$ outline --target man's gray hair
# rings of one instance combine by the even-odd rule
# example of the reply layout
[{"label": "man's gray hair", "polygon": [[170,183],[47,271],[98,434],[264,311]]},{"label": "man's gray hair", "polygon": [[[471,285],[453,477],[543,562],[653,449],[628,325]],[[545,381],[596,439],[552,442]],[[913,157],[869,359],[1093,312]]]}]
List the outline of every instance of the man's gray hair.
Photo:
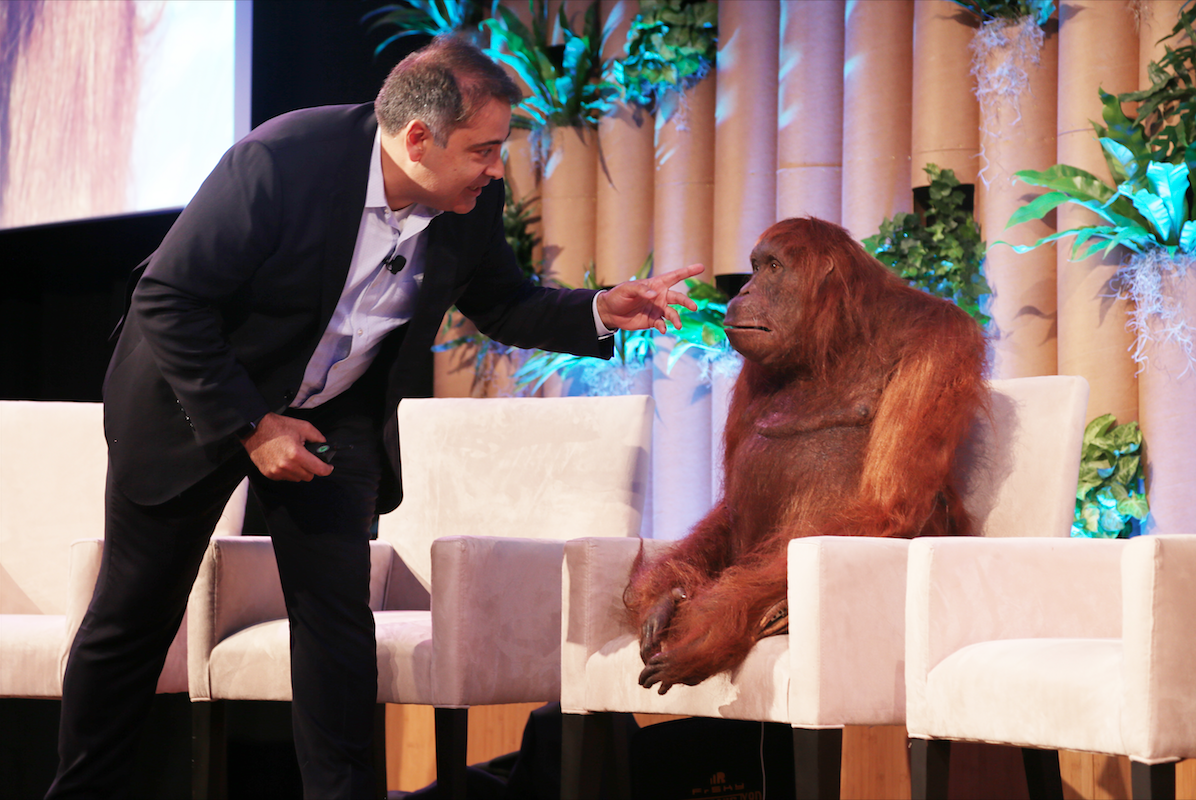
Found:
[{"label": "man's gray hair", "polygon": [[522,99],[522,92],[504,70],[475,46],[455,36],[438,36],[428,45],[410,54],[392,69],[375,102],[375,112],[382,131],[389,136],[396,135],[415,118],[427,125],[436,144],[444,148],[452,131],[469,123],[472,117],[493,98],[514,105]]}]

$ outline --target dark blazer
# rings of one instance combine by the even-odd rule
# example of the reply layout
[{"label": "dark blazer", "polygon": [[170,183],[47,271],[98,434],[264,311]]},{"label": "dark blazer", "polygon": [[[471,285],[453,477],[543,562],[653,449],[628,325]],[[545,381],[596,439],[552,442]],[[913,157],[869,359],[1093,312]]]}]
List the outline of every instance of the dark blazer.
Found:
[{"label": "dark blazer", "polygon": [[[233,433],[262,415],[287,408],[339,299],[353,253],[364,202],[376,122],[372,104],[316,108],[288,113],[261,125],[226,153],[156,250],[134,273],[130,300],[104,386],[105,422],[112,478],[132,501],[152,506],[173,497],[243,451]],[[399,472],[395,409],[410,385],[413,362],[431,346],[446,310],[454,304],[486,334],[507,344],[610,357],[611,343],[597,339],[591,311],[592,291],[558,291],[533,285],[523,277],[502,232],[503,182],[493,181],[468,214],[441,213],[427,228],[426,268],[417,307],[398,346],[383,347],[374,368],[385,372],[386,449],[397,480]],[[399,481],[385,481],[378,511],[390,511],[400,500]]]}]

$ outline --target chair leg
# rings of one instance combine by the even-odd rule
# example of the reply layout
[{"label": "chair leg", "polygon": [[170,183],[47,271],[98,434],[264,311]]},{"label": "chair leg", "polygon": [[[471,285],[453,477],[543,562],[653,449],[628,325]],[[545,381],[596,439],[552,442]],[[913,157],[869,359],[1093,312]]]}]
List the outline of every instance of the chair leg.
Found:
[{"label": "chair leg", "polygon": [[374,722],[373,751],[375,782],[375,797],[379,800],[387,800],[388,792],[386,735],[386,706],[383,702],[375,705]]},{"label": "chair leg", "polygon": [[816,729],[793,728],[793,742],[796,800],[838,800],[840,793],[840,781],[842,758],[842,728]]},{"label": "chair leg", "polygon": [[939,740],[910,739],[911,800],[946,800],[948,787],[950,752],[950,740]]},{"label": "chair leg", "polygon": [[1049,750],[1024,747],[1021,748],[1029,796],[1030,800],[1063,800],[1062,781],[1057,750]]},{"label": "chair leg", "polygon": [[1131,787],[1133,800],[1176,800],[1176,791],[1175,762],[1150,765],[1131,760]]},{"label": "chair leg", "polygon": [[444,800],[466,800],[467,794],[466,756],[468,735],[468,708],[442,708],[436,707],[434,712],[437,789],[438,797]]},{"label": "chair leg", "polygon": [[192,800],[227,800],[227,757],[225,714],[225,705],[222,701],[192,703]]},{"label": "chair leg", "polygon": [[[562,713],[561,800],[597,800],[605,764],[610,715],[604,713],[582,714]],[[625,793],[616,793],[615,797],[630,797],[629,780],[629,770],[624,769],[628,785]]]}]

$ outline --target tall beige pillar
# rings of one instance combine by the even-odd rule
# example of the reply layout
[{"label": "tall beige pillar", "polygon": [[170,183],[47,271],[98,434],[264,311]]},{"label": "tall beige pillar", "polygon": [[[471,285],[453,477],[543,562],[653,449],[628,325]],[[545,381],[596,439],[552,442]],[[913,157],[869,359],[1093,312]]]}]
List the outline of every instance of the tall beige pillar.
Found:
[{"label": "tall beige pillar", "polygon": [[778,0],[754,0],[750,2],[724,2],[719,4],[718,89],[715,147],[714,250],[714,275],[750,273],[749,255],[760,233],[776,220],[776,176],[778,59],[780,11]]},{"label": "tall beige pillar", "polygon": [[846,5],[843,131],[843,180],[842,223],[857,240],[876,234],[884,218],[913,210],[910,175],[913,29],[913,0],[859,0]]},{"label": "tall beige pillar", "polygon": [[[1196,430],[1192,423],[1192,414],[1196,407],[1196,370],[1180,346],[1172,342],[1162,342],[1161,325],[1151,325],[1156,342],[1145,346],[1146,363],[1139,375],[1140,422],[1144,440],[1146,484],[1150,509],[1147,531],[1163,533],[1196,533],[1192,520],[1193,495],[1196,490]],[[1189,325],[1188,334],[1196,321],[1196,261],[1192,261],[1183,277],[1173,272],[1163,278],[1164,291],[1182,309]]]},{"label": "tall beige pillar", "polygon": [[706,272],[699,278],[712,280],[714,188],[716,77],[713,72],[681,97],[673,96],[655,116],[655,171],[653,215],[654,269],[661,273],[698,262],[706,266]]},{"label": "tall beige pillar", "polygon": [[841,220],[842,192],[843,52],[844,4],[839,0],[782,0],[781,7],[777,122],[776,219],[809,215],[837,223]]},{"label": "tall beige pillar", "polygon": [[[714,173],[716,76],[713,72],[683,95],[669,93],[656,115],[654,209],[654,270],[659,273],[697,262],[706,265],[706,272],[699,278],[711,281]],[[677,538],[683,535],[710,504],[710,404],[697,391],[698,381],[691,357],[684,357],[668,377],[664,372],[670,340],[661,339],[661,350],[654,358],[652,391],[657,407],[657,421],[653,428],[653,455],[650,485],[650,513],[646,508],[645,519],[650,519],[652,538]]]},{"label": "tall beige pillar", "polygon": [[[1087,170],[1107,181],[1112,181],[1090,121],[1102,119],[1098,87],[1115,94],[1136,89],[1138,72],[1138,36],[1128,4],[1103,0],[1062,0],[1059,13],[1060,25],[1057,138],[1057,161]],[[1138,418],[1135,367],[1128,352],[1134,338],[1126,328],[1127,302],[1118,298],[1113,278],[1125,254],[1119,251],[1078,262],[1069,261],[1071,249],[1070,242],[1059,245],[1057,261],[1059,373],[1085,376],[1091,386],[1088,419],[1112,412],[1121,424]],[[1100,219],[1092,212],[1066,204],[1057,210],[1057,222],[1060,230],[1089,224]]]},{"label": "tall beige pillar", "polygon": [[1006,229],[1009,218],[1031,197],[1045,191],[1014,180],[1013,174],[1021,169],[1045,170],[1056,163],[1056,107],[1059,33],[1053,23],[1045,34],[1029,16],[1014,25],[1001,20],[988,23],[978,32],[972,46],[977,65],[981,115],[980,131],[982,171],[977,182],[977,217],[988,248],[985,267],[987,281],[993,291],[989,312],[994,322],[992,332],[993,352],[992,375],[1000,379],[1056,374],[1058,361],[1057,320],[1056,247],[1050,244],[1020,255],[1008,245],[1029,245],[1056,230],[1045,221],[1034,221]]},{"label": "tall beige pillar", "polygon": [[[655,128],[652,114],[620,105],[616,113],[601,119],[598,132],[600,157],[596,191],[596,229],[595,254],[597,278],[600,285],[611,286],[633,277],[652,249],[652,230],[654,186]],[[602,0],[604,28],[611,28],[604,53],[605,58],[623,58],[627,33],[638,10],[638,0]]]},{"label": "tall beige pillar", "polygon": [[572,287],[582,287],[586,272],[595,258],[596,208],[598,154],[596,130],[586,127],[558,127],[553,130],[548,158],[543,167],[543,180],[541,186],[541,209],[545,274],[550,279]]},{"label": "tall beige pillar", "polygon": [[[1145,443],[1145,467],[1151,514],[1147,530],[1163,533],[1191,532],[1192,495],[1196,484],[1196,427],[1191,424],[1192,409],[1196,409],[1196,368],[1191,367],[1181,349],[1173,343],[1148,345],[1145,349],[1147,360],[1138,375],[1139,416]],[[1139,47],[1139,89],[1151,85],[1146,65],[1164,56],[1164,48],[1157,41],[1171,32],[1184,0],[1153,0],[1142,7]],[[1179,305],[1190,325],[1196,324],[1196,265],[1189,265],[1183,277],[1173,273],[1164,276],[1163,287],[1166,295]],[[1160,325],[1151,326],[1157,339]],[[1174,47],[1174,39],[1167,43]]]},{"label": "tall beige pillar", "polygon": [[979,133],[979,108],[973,93],[968,46],[975,32],[974,18],[950,0],[914,0],[914,38],[912,80],[911,182],[914,187],[930,185],[924,167],[932,162],[942,169],[951,169],[962,184],[975,184],[978,169]]}]

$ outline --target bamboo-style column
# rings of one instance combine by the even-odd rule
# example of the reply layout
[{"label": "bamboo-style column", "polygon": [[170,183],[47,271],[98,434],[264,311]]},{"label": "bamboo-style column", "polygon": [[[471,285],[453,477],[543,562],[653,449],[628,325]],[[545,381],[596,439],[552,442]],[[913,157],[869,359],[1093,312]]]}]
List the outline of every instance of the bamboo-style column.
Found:
[{"label": "bamboo-style column", "polygon": [[1011,215],[1031,198],[1044,191],[1014,180],[1014,173],[1023,169],[1043,171],[1056,163],[1057,80],[1059,47],[1057,28],[1052,22],[1047,31],[1040,30],[1031,17],[1012,24],[1002,20],[991,21],[978,30],[972,44],[981,104],[981,170],[977,184],[977,218],[989,247],[986,257],[986,278],[993,291],[989,312],[994,322],[992,375],[1000,379],[1056,374],[1058,361],[1057,322],[1056,247],[1050,244],[1019,255],[1008,245],[1028,245],[1055,231],[1046,221],[1038,220],[1005,229]]},{"label": "bamboo-style column", "polygon": [[[654,142],[654,121],[652,115],[620,104],[616,112],[601,119],[598,132],[599,150],[599,169],[597,174],[595,259],[598,284],[612,286],[633,276],[652,249]],[[638,10],[638,0],[602,0],[604,29],[614,24],[604,49],[604,58],[623,58],[627,33]]]},{"label": "bamboo-style column", "polygon": [[[674,92],[656,118],[654,229],[654,267],[659,273],[692,263],[702,263],[708,268],[700,278],[711,281],[713,210],[716,76],[712,73],[680,98]],[[692,358],[684,356],[669,376],[663,370],[669,349],[665,346],[653,362],[652,389],[658,415],[653,428],[653,462],[651,480],[651,511],[645,510],[645,519],[651,521],[651,538],[680,538],[711,503],[710,462],[711,411],[708,398],[697,391],[698,383]]]},{"label": "bamboo-style column", "polygon": [[911,182],[914,187],[930,185],[924,167],[932,162],[942,169],[951,169],[962,184],[976,184],[979,144],[979,109],[973,93],[968,48],[974,33],[974,18],[950,0],[914,0],[914,40],[912,80]]},{"label": "bamboo-style column", "polygon": [[859,240],[876,233],[882,220],[897,213],[913,211],[910,177],[913,0],[863,0],[846,6],[844,68],[842,224]]},{"label": "bamboo-style column", "polygon": [[[542,165],[541,197],[542,201],[543,250],[546,277],[576,287],[583,285],[585,273],[595,259],[595,240],[597,217],[597,189],[598,155],[597,132],[587,127],[559,127],[553,130],[546,162]],[[584,12],[593,0],[564,0],[565,11],[575,31],[581,26]],[[554,33],[554,41],[564,43],[555,21],[560,2],[549,3],[550,25]]]},{"label": "bamboo-style column", "polygon": [[695,263],[703,263],[707,269],[701,278],[708,281],[712,278],[714,185],[716,77],[713,72],[682,96],[670,93],[655,119],[655,170],[653,215],[654,267],[661,272]]},{"label": "bamboo-style column", "polygon": [[776,220],[776,181],[778,58],[780,13],[778,0],[756,0],[752,2],[732,2],[719,4],[718,97],[715,144],[714,275],[750,273],[749,255],[760,233]]},{"label": "bamboo-style column", "polygon": [[840,0],[783,0],[781,7],[777,122],[776,219],[809,215],[837,223],[841,220],[842,206],[844,7]]},{"label": "bamboo-style column", "polygon": [[[1147,530],[1167,533],[1191,532],[1192,493],[1196,483],[1196,429],[1190,420],[1196,405],[1196,368],[1189,365],[1183,351],[1172,342],[1162,342],[1162,325],[1156,320],[1151,325],[1152,342],[1144,347],[1146,359],[1138,375],[1138,395],[1140,422],[1145,442],[1145,468],[1151,513]],[[1146,66],[1164,56],[1164,47],[1157,41],[1170,34],[1184,0],[1154,0],[1142,6],[1139,48],[1139,88],[1146,89],[1151,83]],[[1182,278],[1177,273],[1163,274],[1163,296],[1175,301],[1189,325],[1196,324],[1196,263],[1191,263]]]},{"label": "bamboo-style column", "polygon": [[[1100,0],[1062,0],[1060,7],[1057,162],[1085,169],[1111,183],[1111,177],[1089,120],[1101,120],[1101,107],[1097,87],[1116,95],[1137,88],[1138,62],[1138,37],[1128,5]],[[1121,424],[1138,418],[1135,366],[1128,353],[1134,339],[1126,327],[1128,303],[1120,298],[1113,278],[1125,253],[1116,250],[1109,256],[1095,256],[1078,263],[1069,261],[1071,246],[1069,242],[1060,245],[1057,262],[1059,373],[1084,376],[1090,384],[1089,419],[1112,412]],[[1093,213],[1068,203],[1057,210],[1057,223],[1060,230],[1100,221]]]}]

